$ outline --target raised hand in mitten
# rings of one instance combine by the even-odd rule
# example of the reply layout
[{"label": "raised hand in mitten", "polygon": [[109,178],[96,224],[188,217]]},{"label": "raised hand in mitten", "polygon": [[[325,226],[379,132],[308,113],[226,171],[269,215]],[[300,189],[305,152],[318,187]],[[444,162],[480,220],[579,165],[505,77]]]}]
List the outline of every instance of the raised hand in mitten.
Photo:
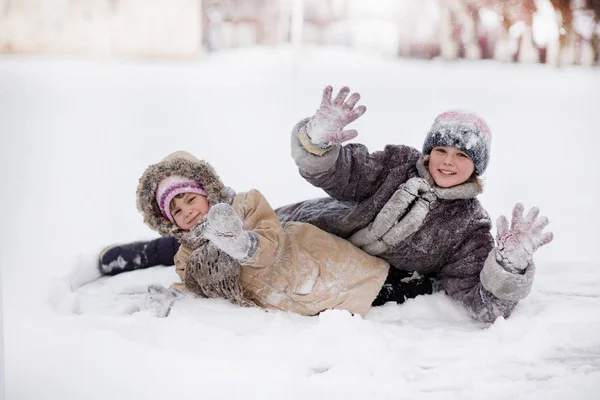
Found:
[{"label": "raised hand in mitten", "polygon": [[216,246],[230,256],[241,262],[247,261],[255,253],[258,241],[258,235],[254,232],[248,232],[243,230],[243,222],[233,208],[229,205],[225,203],[220,203],[211,207],[200,227],[205,238],[209,240]]},{"label": "raised hand in mitten", "polygon": [[332,87],[328,86],[324,89],[321,104],[314,116],[308,121],[306,133],[313,144],[323,147],[333,143],[341,143],[352,139],[358,135],[357,130],[344,130],[345,126],[349,124],[361,116],[366,110],[366,106],[362,106],[355,107],[360,98],[359,93],[354,93],[346,100],[350,90],[348,87],[343,87],[332,101]]},{"label": "raised hand in mitten", "polygon": [[175,301],[184,297],[184,294],[179,290],[172,288],[166,288],[160,285],[154,284],[148,286],[146,295],[140,308],[141,310],[150,312],[154,316],[162,318],[168,316],[172,305]]},{"label": "raised hand in mitten", "polygon": [[524,218],[523,215],[524,209],[522,203],[517,203],[513,209],[511,226],[508,229],[508,222],[505,216],[499,217],[497,221],[497,248],[496,259],[509,271],[515,273],[522,273],[532,261],[532,257],[535,251],[540,247],[549,243],[553,240],[553,236],[552,232],[541,233],[550,221],[545,217],[538,217],[539,211],[538,207],[533,207]]}]

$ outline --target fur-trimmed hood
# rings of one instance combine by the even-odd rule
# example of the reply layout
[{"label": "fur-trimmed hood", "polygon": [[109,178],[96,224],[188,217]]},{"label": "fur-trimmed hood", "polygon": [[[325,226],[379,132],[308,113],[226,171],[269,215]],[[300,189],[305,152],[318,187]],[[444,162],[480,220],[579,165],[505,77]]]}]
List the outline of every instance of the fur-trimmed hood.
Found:
[{"label": "fur-trimmed hood", "polygon": [[179,237],[185,232],[163,216],[156,201],[156,191],[159,184],[163,179],[172,175],[178,175],[200,182],[208,195],[207,199],[210,206],[219,203],[231,204],[236,193],[230,188],[225,186],[213,168],[208,162],[198,159],[189,153],[183,151],[179,151],[171,154],[158,163],[148,167],[140,178],[136,194],[138,210],[142,213],[146,224],[164,236]]}]

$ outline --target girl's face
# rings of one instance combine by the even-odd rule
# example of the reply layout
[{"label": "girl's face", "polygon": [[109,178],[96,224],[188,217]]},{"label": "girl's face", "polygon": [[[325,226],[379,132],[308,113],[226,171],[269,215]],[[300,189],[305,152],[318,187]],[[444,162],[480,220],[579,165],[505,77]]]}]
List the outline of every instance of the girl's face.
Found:
[{"label": "girl's face", "polygon": [[437,186],[446,188],[458,185],[463,183],[471,177],[475,169],[474,164],[467,154],[455,147],[443,146],[437,146],[432,149],[430,155],[428,169]]},{"label": "girl's face", "polygon": [[178,227],[184,230],[189,230],[195,226],[206,214],[209,209],[209,204],[206,197],[195,193],[186,193],[181,197],[175,197],[173,200],[173,205],[170,210],[173,218]]}]

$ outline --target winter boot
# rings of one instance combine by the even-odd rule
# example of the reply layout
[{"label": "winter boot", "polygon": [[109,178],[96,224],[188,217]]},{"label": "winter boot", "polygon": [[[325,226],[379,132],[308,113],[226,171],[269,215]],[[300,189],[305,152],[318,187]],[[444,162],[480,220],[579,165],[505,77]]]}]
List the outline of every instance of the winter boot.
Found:
[{"label": "winter boot", "polygon": [[124,272],[151,267],[158,265],[164,265],[169,266],[174,264],[174,257],[179,248],[179,243],[175,238],[169,237],[164,237],[149,241],[142,241],[125,244],[108,246],[100,253],[99,260],[99,266],[100,272],[104,275],[115,275]]},{"label": "winter boot", "polygon": [[421,276],[415,272],[402,271],[390,266],[389,273],[383,286],[375,300],[373,301],[372,306],[379,306],[389,302],[395,302],[399,304],[403,303],[410,298],[414,298],[419,295],[430,294],[434,292],[434,281],[430,278]]}]

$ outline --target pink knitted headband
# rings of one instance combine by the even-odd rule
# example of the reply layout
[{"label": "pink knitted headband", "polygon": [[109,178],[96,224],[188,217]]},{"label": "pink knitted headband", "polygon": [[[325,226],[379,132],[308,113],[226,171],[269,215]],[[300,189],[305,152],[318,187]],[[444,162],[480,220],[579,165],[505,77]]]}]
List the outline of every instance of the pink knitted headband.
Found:
[{"label": "pink knitted headband", "polygon": [[207,193],[199,182],[177,175],[172,175],[162,180],[159,184],[156,191],[156,200],[163,216],[172,222],[175,222],[170,211],[170,204],[173,198],[179,194],[184,193],[194,193],[207,196]]}]

